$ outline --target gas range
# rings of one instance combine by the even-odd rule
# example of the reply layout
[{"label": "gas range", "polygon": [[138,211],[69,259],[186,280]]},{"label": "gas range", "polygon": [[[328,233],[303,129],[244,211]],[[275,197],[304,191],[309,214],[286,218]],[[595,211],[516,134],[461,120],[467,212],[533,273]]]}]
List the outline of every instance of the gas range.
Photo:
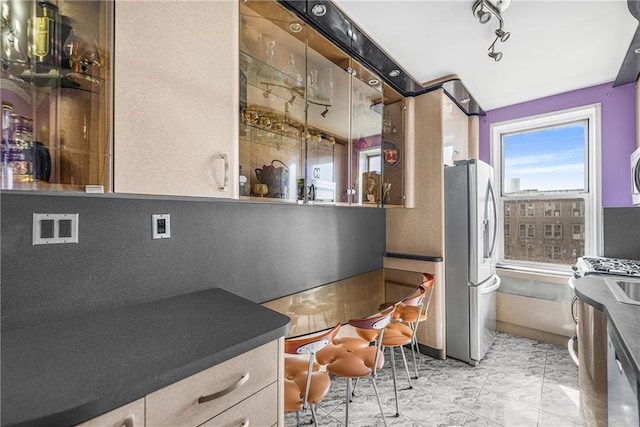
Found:
[{"label": "gas range", "polygon": [[592,275],[602,275],[624,277],[631,277],[640,278],[640,261],[633,260],[599,257],[579,257],[573,268],[575,278]]}]

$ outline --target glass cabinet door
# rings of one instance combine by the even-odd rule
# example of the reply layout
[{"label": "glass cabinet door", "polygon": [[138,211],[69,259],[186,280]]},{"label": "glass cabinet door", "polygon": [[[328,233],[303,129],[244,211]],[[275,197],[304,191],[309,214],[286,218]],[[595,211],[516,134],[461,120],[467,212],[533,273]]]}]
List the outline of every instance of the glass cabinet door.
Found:
[{"label": "glass cabinet door", "polygon": [[404,128],[405,112],[404,100],[402,96],[387,86],[384,87],[384,98],[385,102],[382,125],[382,166],[383,171],[382,198],[383,205],[388,206],[404,206],[405,196],[404,182],[405,160]]},{"label": "glass cabinet door", "polygon": [[307,119],[305,199],[308,203],[337,203],[343,201],[341,197],[348,182],[347,177],[348,169],[344,167],[349,145],[350,129],[350,108],[349,89],[351,82],[351,76],[347,69],[351,58],[313,30],[309,29],[307,33],[308,37],[307,60]]},{"label": "glass cabinet door", "polygon": [[110,139],[111,111],[111,50],[113,29],[113,1],[48,1],[2,0],[0,5],[2,30],[0,58],[1,66],[2,134],[2,189],[35,190],[86,190],[109,191],[111,187],[111,143]]},{"label": "glass cabinet door", "polygon": [[[314,29],[274,1],[248,0],[240,4],[240,105],[241,111],[240,148],[240,199],[261,200],[276,200],[312,204],[350,204],[380,206],[391,201],[390,187],[402,194],[402,177],[391,176],[385,186],[383,157],[383,125],[384,103],[388,100],[401,103],[401,96],[384,86],[379,77],[358,63]],[[401,132],[393,136],[397,142],[403,136]]]},{"label": "glass cabinet door", "polygon": [[382,136],[382,115],[384,107],[381,79],[376,75],[353,60],[351,67],[352,79],[351,102],[351,157],[349,163],[351,180],[350,184],[349,199],[350,204],[359,204],[380,206],[382,202],[382,160],[381,156]]},{"label": "glass cabinet door", "polygon": [[241,116],[240,143],[240,198],[265,198],[296,202],[299,196],[298,183],[304,176],[305,104],[306,86],[305,72],[306,42],[306,26],[298,21],[293,21],[290,15],[275,3],[256,1],[240,4],[240,100]]}]

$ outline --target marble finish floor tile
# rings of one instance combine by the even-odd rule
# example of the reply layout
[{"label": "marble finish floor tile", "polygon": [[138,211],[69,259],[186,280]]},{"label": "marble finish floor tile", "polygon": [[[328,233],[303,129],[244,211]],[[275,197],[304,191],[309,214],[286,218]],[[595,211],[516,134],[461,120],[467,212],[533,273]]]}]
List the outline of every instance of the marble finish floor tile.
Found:
[{"label": "marble finish floor tile", "polygon": [[[376,378],[387,426],[428,427],[439,426],[492,427],[502,426],[569,427],[586,425],[581,413],[578,380],[578,370],[571,360],[565,348],[499,332],[492,347],[477,367],[454,359],[438,360],[422,354],[418,364],[419,379],[412,379],[412,388],[408,388],[408,379],[401,359],[396,352],[399,417],[395,417],[396,405],[390,359],[386,356],[384,368]],[[380,426],[384,425],[370,379],[359,381],[349,409],[349,427]],[[317,406],[318,425],[344,427],[345,415],[346,379],[332,377],[331,390]],[[301,426],[310,425],[311,414],[307,411],[300,414]],[[285,426],[296,426],[296,418],[294,413],[285,416]],[[414,375],[412,357],[407,357],[410,375]]]}]

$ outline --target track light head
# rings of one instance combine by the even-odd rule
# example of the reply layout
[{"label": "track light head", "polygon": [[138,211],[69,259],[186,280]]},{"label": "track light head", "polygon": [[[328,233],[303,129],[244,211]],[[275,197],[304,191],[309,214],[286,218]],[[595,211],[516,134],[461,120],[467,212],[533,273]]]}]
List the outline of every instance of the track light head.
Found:
[{"label": "track light head", "polygon": [[499,38],[501,42],[505,42],[509,39],[510,35],[510,32],[507,32],[502,29],[503,28],[499,28],[495,30],[495,33],[498,38],[499,36]]},{"label": "track light head", "polygon": [[488,53],[488,56],[492,58],[497,62],[501,60],[503,55],[503,53],[501,52],[497,52],[493,50]]},{"label": "track light head", "polygon": [[478,18],[480,23],[484,24],[488,22],[491,18],[491,13],[485,11],[481,9],[477,11],[476,16]]}]

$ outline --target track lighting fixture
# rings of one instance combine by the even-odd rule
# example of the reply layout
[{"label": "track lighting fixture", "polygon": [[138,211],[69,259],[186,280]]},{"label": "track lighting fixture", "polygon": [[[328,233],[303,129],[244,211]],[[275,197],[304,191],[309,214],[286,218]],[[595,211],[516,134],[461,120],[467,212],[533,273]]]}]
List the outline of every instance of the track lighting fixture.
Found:
[{"label": "track lighting fixture", "polygon": [[478,19],[481,24],[486,24],[494,15],[499,22],[499,26],[495,31],[496,38],[490,46],[488,56],[494,59],[496,62],[502,60],[502,52],[495,52],[495,45],[497,41],[506,42],[510,36],[510,32],[505,31],[503,27],[504,23],[501,13],[504,12],[511,2],[511,0],[476,0],[472,8],[473,15]]}]

